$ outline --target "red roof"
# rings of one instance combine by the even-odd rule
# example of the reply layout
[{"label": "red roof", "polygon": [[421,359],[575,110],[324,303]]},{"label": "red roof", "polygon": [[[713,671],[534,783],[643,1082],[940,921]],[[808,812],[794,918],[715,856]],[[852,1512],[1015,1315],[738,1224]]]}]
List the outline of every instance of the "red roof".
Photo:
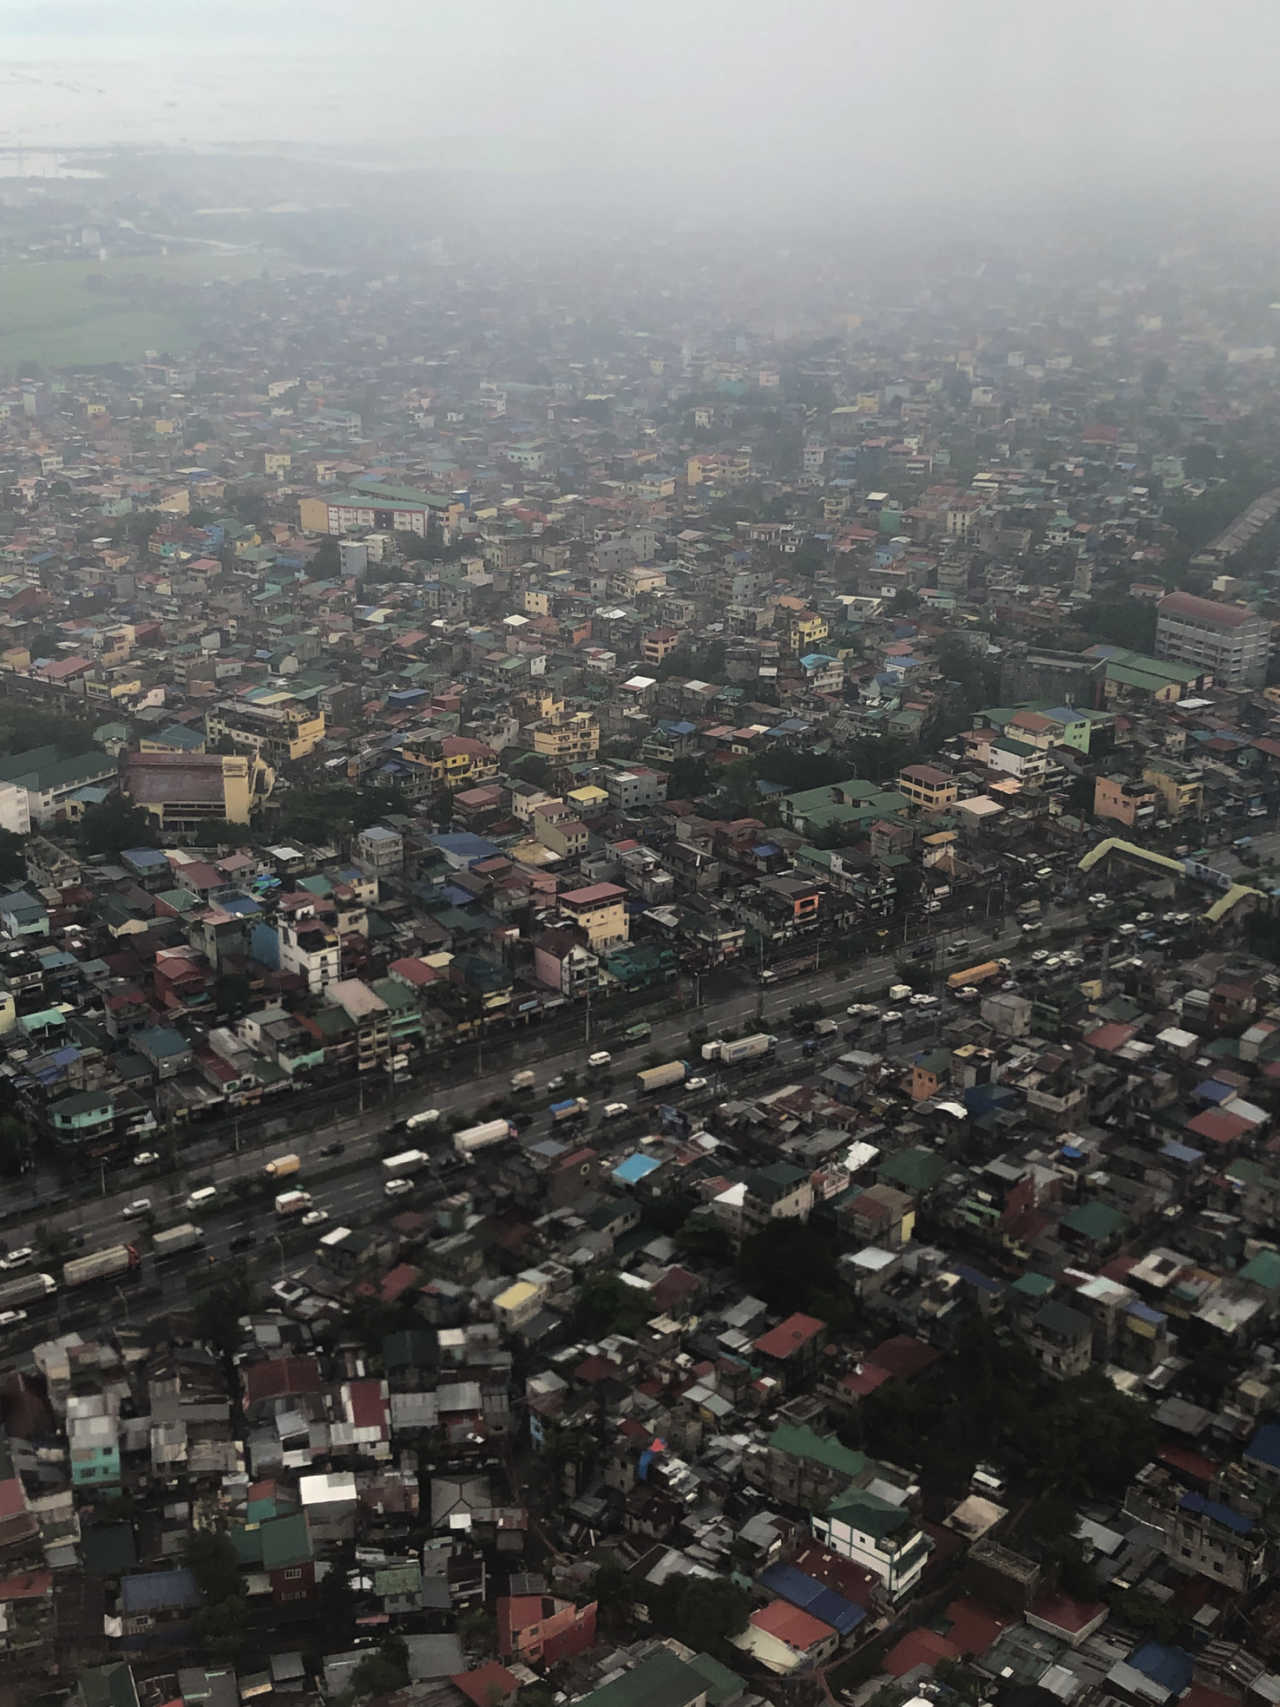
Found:
[{"label": "red roof", "polygon": [[883,1341],[867,1354],[867,1363],[884,1370],[891,1376],[901,1379],[909,1379],[922,1372],[938,1360],[940,1353],[925,1343],[909,1335],[898,1335]]},{"label": "red roof", "polygon": [[814,1540],[805,1542],[793,1560],[795,1568],[834,1590],[848,1600],[865,1608],[869,1605],[878,1586],[878,1579],[852,1562],[841,1557]]},{"label": "red roof", "polygon": [[994,1643],[1008,1622],[995,1614],[975,1600],[965,1597],[952,1602],[946,1607],[945,1618],[948,1623],[947,1638],[958,1646],[962,1654],[982,1655]]},{"label": "red roof", "polygon": [[0,1603],[23,1599],[41,1598],[52,1594],[53,1572],[46,1569],[22,1574],[0,1580]]},{"label": "red roof", "polygon": [[752,1626],[785,1643],[794,1650],[804,1652],[835,1635],[833,1628],[805,1611],[782,1600],[775,1600],[753,1614],[750,1619]]},{"label": "red roof", "polygon": [[490,1661],[472,1671],[452,1675],[449,1681],[477,1707],[494,1707],[496,1703],[515,1693],[519,1687],[518,1679],[497,1661]]},{"label": "red roof", "polygon": [[795,1313],[756,1340],[755,1349],[769,1356],[779,1359],[785,1359],[808,1344],[818,1335],[826,1331],[826,1322],[800,1313]]},{"label": "red roof", "polygon": [[1069,1639],[1077,1635],[1107,1610],[1103,1603],[1081,1602],[1062,1594],[1051,1594],[1040,1597],[1030,1609],[1030,1615],[1051,1625]]},{"label": "red roof", "polygon": [[1116,1022],[1108,1022],[1082,1038],[1086,1045],[1101,1052],[1108,1053],[1117,1051],[1133,1038],[1137,1030],[1137,1026]]},{"label": "red roof", "polygon": [[246,1400],[252,1403],[260,1400],[318,1391],[322,1385],[318,1362],[312,1357],[282,1357],[249,1365],[242,1372]]},{"label": "red roof", "polygon": [[1185,1129],[1216,1144],[1229,1144],[1252,1129],[1253,1123],[1216,1109],[1207,1109],[1188,1123]]},{"label": "red roof", "polygon": [[1256,612],[1246,607],[1205,598],[1179,591],[1167,595],[1159,602],[1158,614],[1179,617],[1214,628],[1239,628],[1255,618]]},{"label": "red roof", "polygon": [[892,1676],[900,1677],[921,1665],[931,1667],[943,1659],[959,1659],[961,1650],[948,1639],[929,1629],[921,1628],[909,1632],[886,1654],[882,1663],[884,1670]]}]

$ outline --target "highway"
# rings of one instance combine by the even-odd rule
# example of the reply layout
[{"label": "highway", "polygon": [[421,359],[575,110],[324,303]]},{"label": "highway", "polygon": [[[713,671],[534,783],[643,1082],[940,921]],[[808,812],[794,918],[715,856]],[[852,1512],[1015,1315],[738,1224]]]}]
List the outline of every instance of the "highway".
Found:
[{"label": "highway", "polygon": [[[135,1169],[128,1187],[49,1216],[35,1209],[4,1226],[6,1248],[38,1244],[36,1226],[47,1225],[76,1239],[81,1254],[140,1237],[145,1248],[147,1222],[124,1218],[123,1208],[141,1196],[150,1199],[155,1229],[194,1220],[205,1230],[204,1249],[173,1255],[158,1270],[169,1297],[186,1293],[185,1277],[230,1256],[247,1261],[247,1252],[284,1272],[306,1260],[317,1238],[332,1226],[369,1221],[395,1207],[384,1195],[380,1162],[387,1128],[407,1114],[429,1106],[483,1118],[486,1103],[509,1094],[510,1074],[522,1065],[536,1066],[538,1086],[528,1101],[534,1120],[522,1133],[522,1143],[535,1142],[549,1134],[547,1080],[573,1069],[581,1075],[589,1046],[584,1039],[551,1055],[541,1056],[537,1032],[518,1042],[500,1068],[433,1088],[420,1083],[390,1104],[216,1158],[203,1167],[166,1176]],[[615,1098],[635,1104],[630,1077],[650,1053],[689,1059],[691,1028],[751,1030],[757,1025],[783,1034],[789,1009],[800,1003],[821,1003],[838,1012],[848,1002],[882,994],[893,978],[901,947],[848,966],[822,967],[819,945],[814,968],[760,989],[737,989],[722,999],[682,1009],[652,1023],[650,1039],[631,1046],[612,1045],[609,1094],[579,1083],[594,1105],[585,1130],[596,1130],[603,1101]],[[29,1307],[29,1321],[0,1335],[0,1346],[13,1352],[47,1335],[55,1326],[81,1325],[103,1311],[109,1319],[127,1304],[127,1289],[106,1281]],[[308,1190],[329,1218],[324,1227],[302,1230],[278,1220],[262,1181],[266,1161],[291,1150],[303,1160],[300,1173],[280,1185]],[[957,941],[968,944],[961,964],[1017,952],[1025,943],[1017,927],[993,935],[972,923],[940,930],[934,935],[936,963],[954,965]],[[804,1058],[799,1040],[783,1036],[775,1060],[783,1068],[794,1061],[798,1077],[820,1063]],[[187,1192],[212,1183],[221,1195],[195,1213],[185,1207]],[[1078,924],[1086,910],[1075,906],[1046,917],[1047,925]],[[722,1100],[734,1081],[727,1073],[700,1102]],[[145,1257],[143,1282],[157,1278],[154,1260]],[[342,1155],[324,1158],[319,1151],[339,1143]],[[239,1181],[252,1181],[258,1192],[247,1197]],[[38,1256],[32,1267],[58,1268]]]}]

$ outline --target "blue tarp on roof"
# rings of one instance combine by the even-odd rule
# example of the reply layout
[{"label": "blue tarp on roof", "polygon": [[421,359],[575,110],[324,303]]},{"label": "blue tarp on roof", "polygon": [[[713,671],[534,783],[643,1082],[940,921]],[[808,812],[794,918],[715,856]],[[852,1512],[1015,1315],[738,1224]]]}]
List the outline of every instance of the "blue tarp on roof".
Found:
[{"label": "blue tarp on roof", "polygon": [[865,1609],[849,1601],[833,1590],[789,1564],[779,1563],[769,1567],[759,1579],[762,1586],[830,1626],[843,1636],[853,1631],[866,1617]]},{"label": "blue tarp on roof", "polygon": [[1211,1079],[1207,1079],[1196,1086],[1192,1094],[1199,1100],[1213,1104],[1221,1104],[1236,1094],[1235,1088]]},{"label": "blue tarp on roof", "polygon": [[1156,1642],[1148,1642],[1139,1646],[1129,1657],[1127,1663],[1134,1669],[1166,1689],[1172,1694],[1180,1696],[1193,1682],[1193,1667],[1191,1657],[1181,1649]]},{"label": "blue tarp on roof", "polygon": [[1167,1319],[1165,1314],[1138,1300],[1131,1300],[1126,1307],[1126,1313],[1142,1321],[1157,1327],[1164,1324]]},{"label": "blue tarp on roof", "polygon": [[1243,1452],[1245,1458],[1275,1469],[1280,1469],[1280,1424],[1266,1423],[1259,1427]]},{"label": "blue tarp on roof", "polygon": [[1198,1493],[1186,1493],[1178,1503],[1181,1509],[1204,1515],[1239,1535],[1247,1535],[1252,1533],[1254,1526],[1253,1520],[1221,1503],[1207,1499]]},{"label": "blue tarp on roof", "polygon": [[625,1184],[637,1183],[661,1165],[656,1158],[640,1153],[636,1153],[628,1157],[613,1170],[613,1178]]}]

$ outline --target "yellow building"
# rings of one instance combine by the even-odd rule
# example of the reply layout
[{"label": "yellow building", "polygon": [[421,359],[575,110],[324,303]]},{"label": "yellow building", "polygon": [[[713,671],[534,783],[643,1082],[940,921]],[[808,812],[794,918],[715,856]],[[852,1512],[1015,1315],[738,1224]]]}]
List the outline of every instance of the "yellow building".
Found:
[{"label": "yellow building", "polygon": [[251,690],[243,697],[223,702],[206,712],[205,733],[210,744],[226,739],[239,750],[253,752],[274,765],[298,760],[309,755],[324,738],[326,725],[323,711],[306,705],[284,690],[263,688]]},{"label": "yellow building", "polygon": [[899,774],[896,780],[897,789],[914,805],[927,810],[938,810],[951,805],[957,800],[959,792],[958,785],[953,777],[935,767],[924,764],[906,766]]},{"label": "yellow building", "polygon": [[598,722],[593,713],[584,710],[560,714],[529,726],[528,732],[534,753],[553,761],[572,762],[597,757],[600,735]]},{"label": "yellow building", "polygon": [[1165,759],[1150,763],[1143,769],[1142,780],[1156,790],[1163,800],[1166,814],[1171,817],[1192,816],[1199,815],[1204,805],[1203,782],[1200,772],[1194,767],[1174,760]]},{"label": "yellow building", "polygon": [[275,780],[274,771],[255,755],[133,753],[127,759],[124,774],[124,791],[155,820],[160,830],[191,833],[198,831],[202,823],[224,819],[229,823],[248,824],[253,808],[269,796]]},{"label": "yellow building", "polygon": [[597,953],[629,940],[629,922],[625,905],[626,891],[617,885],[608,883],[597,883],[560,895],[558,905],[587,933],[589,950]]},{"label": "yellow building", "polygon": [[525,613],[531,616],[549,616],[551,612],[551,594],[543,588],[525,588],[523,596],[523,604]]},{"label": "yellow building", "polygon": [[803,611],[793,617],[789,627],[789,638],[792,651],[799,656],[818,649],[827,637],[830,628],[825,618],[811,611]]},{"label": "yellow building", "polygon": [[327,499],[318,497],[305,497],[299,500],[299,526],[303,532],[320,534],[327,533],[329,508]]},{"label": "yellow building", "polygon": [[268,475],[281,476],[291,468],[291,454],[287,452],[267,452],[264,456],[264,472]]}]

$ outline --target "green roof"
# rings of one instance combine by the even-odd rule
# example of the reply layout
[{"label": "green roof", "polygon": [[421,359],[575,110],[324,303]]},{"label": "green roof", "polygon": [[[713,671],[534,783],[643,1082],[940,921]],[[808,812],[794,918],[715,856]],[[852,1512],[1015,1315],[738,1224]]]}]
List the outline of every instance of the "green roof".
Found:
[{"label": "green roof", "polygon": [[1238,1278],[1259,1286],[1265,1290],[1275,1292],[1280,1290],[1280,1252],[1264,1249],[1259,1251],[1249,1263],[1239,1271]]},{"label": "green roof", "polygon": [[1040,1298],[1054,1290],[1056,1282],[1051,1277],[1040,1273],[1026,1272],[1009,1289],[1029,1298]]},{"label": "green roof", "polygon": [[694,1655],[688,1663],[706,1682],[708,1707],[724,1707],[725,1703],[737,1700],[744,1692],[744,1681],[734,1672],[706,1652]]},{"label": "green roof", "polygon": [[896,1533],[911,1522],[908,1512],[864,1490],[854,1490],[834,1498],[828,1509],[828,1516],[839,1518],[855,1528],[877,1540]]},{"label": "green roof", "polygon": [[864,1453],[845,1448],[836,1438],[821,1436],[808,1427],[781,1423],[769,1436],[768,1447],[817,1464],[838,1473],[846,1475],[852,1480],[862,1473],[867,1461]]},{"label": "green roof", "polygon": [[[453,501],[449,496],[437,493],[430,493],[417,489],[361,478],[352,483],[357,496],[355,502],[367,502],[371,500],[409,505],[418,505],[441,509],[447,509]],[[330,499],[329,502],[348,502],[346,499]]]},{"label": "green roof", "polygon": [[578,1707],[689,1707],[708,1690],[707,1679],[701,1671],[664,1648],[648,1655],[636,1666],[581,1698]]},{"label": "green roof", "polygon": [[312,1560],[312,1545],[306,1518],[302,1511],[271,1520],[260,1527],[263,1569],[268,1571],[293,1567]]},{"label": "green roof", "polygon": [[885,1159],[877,1170],[877,1178],[899,1186],[906,1191],[928,1191],[945,1175],[947,1164],[941,1157],[926,1149],[918,1147],[909,1147]]},{"label": "green roof", "polygon": [[1087,1239],[1097,1241],[1110,1239],[1120,1233],[1127,1226],[1127,1219],[1119,1210],[1098,1201],[1092,1201],[1073,1208],[1062,1217],[1061,1225]]}]

